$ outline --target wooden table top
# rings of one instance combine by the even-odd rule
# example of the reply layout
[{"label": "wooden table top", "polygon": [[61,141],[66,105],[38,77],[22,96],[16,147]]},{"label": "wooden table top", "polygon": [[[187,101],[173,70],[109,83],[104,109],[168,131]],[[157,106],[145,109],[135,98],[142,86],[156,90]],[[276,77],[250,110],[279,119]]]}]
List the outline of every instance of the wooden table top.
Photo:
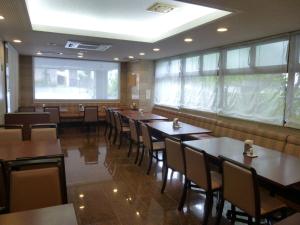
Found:
[{"label": "wooden table top", "polygon": [[292,215],[281,221],[275,224],[278,225],[299,225],[300,221],[300,213],[296,213]]},{"label": "wooden table top", "polygon": [[148,123],[148,124],[151,128],[169,136],[178,136],[194,134],[209,133],[211,133],[211,131],[206,129],[191,125],[186,123],[180,122],[179,121],[180,128],[174,128],[173,125],[173,121],[155,121]]},{"label": "wooden table top", "polygon": [[54,141],[24,141],[4,142],[0,142],[0,159],[4,160],[5,161],[10,161],[15,160],[19,158],[27,158],[55,156],[63,156],[63,154],[61,148],[60,142],[61,141],[58,140]]},{"label": "wooden table top", "polygon": [[74,209],[73,204],[66,204],[50,207],[32,210],[18,212],[5,214],[0,215],[0,224],[3,225],[77,225],[77,221]]},{"label": "wooden table top", "polygon": [[230,138],[226,137],[222,137],[220,138],[215,138],[200,140],[191,141],[187,141],[183,142],[184,145],[192,148],[196,150],[203,150],[209,155],[215,158],[222,156],[229,158],[235,161],[254,168],[260,177],[276,184],[283,186],[288,186],[300,182],[300,159],[291,155],[287,154],[274,150],[262,147],[255,145],[253,146],[255,155],[259,156],[255,158],[251,158],[243,155],[244,146],[244,142]]},{"label": "wooden table top", "polygon": [[131,110],[123,110],[125,111],[120,111],[119,113],[124,116],[131,119],[141,121],[161,120],[168,120],[168,118],[155,114],[153,114],[149,112],[145,112],[141,113],[137,111]]}]

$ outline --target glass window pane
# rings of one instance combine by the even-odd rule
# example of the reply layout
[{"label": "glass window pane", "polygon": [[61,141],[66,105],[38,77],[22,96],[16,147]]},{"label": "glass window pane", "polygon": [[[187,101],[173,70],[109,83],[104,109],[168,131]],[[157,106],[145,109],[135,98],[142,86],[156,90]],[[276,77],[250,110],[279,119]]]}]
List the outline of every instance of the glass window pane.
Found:
[{"label": "glass window pane", "polygon": [[50,58],[44,58],[34,57],[34,81],[35,99],[73,99],[92,100],[119,99],[119,63],[104,62],[98,61],[77,60]]},{"label": "glass window pane", "polygon": [[186,58],[185,63],[185,71],[186,73],[190,73],[199,72],[199,58],[201,57],[197,56],[193,56],[195,57],[190,57]]},{"label": "glass window pane", "polygon": [[213,71],[218,70],[219,58],[219,53],[213,53],[209,54],[203,55],[203,71]]},{"label": "glass window pane", "polygon": [[177,60],[171,60],[170,65],[170,75],[179,75],[179,74],[181,70],[181,60],[179,59],[175,59]]},{"label": "glass window pane", "polygon": [[286,40],[287,41],[282,41],[271,43],[259,45],[256,46],[256,51],[255,66],[259,67],[270,66],[286,65],[287,63],[287,57],[286,57],[288,45],[288,41]]},{"label": "glass window pane", "polygon": [[249,62],[250,47],[246,47],[248,48],[243,48],[231,50],[227,51],[226,64],[226,68],[229,69],[250,68],[249,67]]}]

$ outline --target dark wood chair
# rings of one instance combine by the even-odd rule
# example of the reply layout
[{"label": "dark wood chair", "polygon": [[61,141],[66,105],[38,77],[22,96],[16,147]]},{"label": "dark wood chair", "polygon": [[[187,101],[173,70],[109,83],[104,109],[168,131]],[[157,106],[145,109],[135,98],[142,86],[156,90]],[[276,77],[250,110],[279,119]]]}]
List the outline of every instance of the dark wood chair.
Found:
[{"label": "dark wood chair", "polygon": [[116,129],[116,133],[114,141],[115,144],[118,136],[119,142],[118,148],[120,148],[122,144],[122,141],[124,137],[129,138],[130,132],[130,131],[129,127],[123,125],[121,118],[118,112],[113,112],[113,113],[115,120]]},{"label": "dark wood chair", "polygon": [[46,207],[67,203],[67,195],[64,160],[63,158],[57,157],[57,158],[23,159],[8,162],[6,169],[7,190],[9,198],[7,204],[9,212],[21,211]]},{"label": "dark wood chair", "polygon": [[60,124],[60,111],[59,106],[48,106],[44,107],[44,112],[49,112],[50,114],[49,122],[52,123],[54,123],[58,125]]},{"label": "dark wood chair", "polygon": [[104,107],[105,115],[105,129],[104,136],[106,136],[109,131],[110,133],[111,125],[111,120],[109,110],[107,107]]},{"label": "dark wood chair", "polygon": [[170,169],[174,170],[172,171],[177,171],[182,174],[186,173],[185,172],[184,155],[182,146],[180,140],[167,138],[165,140],[165,148],[166,146],[165,155],[165,160],[163,174],[163,185],[162,183],[161,193],[165,193],[164,192],[166,186],[169,168]]},{"label": "dark wood chair", "polygon": [[208,224],[209,216],[211,214],[213,203],[213,192],[219,192],[221,188],[222,184],[221,180],[222,180],[221,176],[219,173],[210,170],[206,153],[203,151],[196,150],[186,147],[185,146],[184,151],[185,167],[185,179],[184,188],[178,209],[178,210],[182,210],[185,202],[186,195],[188,188],[192,187],[192,182],[197,187],[204,191],[206,196],[204,210],[204,216],[202,224]]},{"label": "dark wood chair", "polygon": [[57,133],[57,124],[53,123],[48,123],[50,124],[34,124],[30,125],[31,133],[31,140],[33,141],[37,141],[46,140],[44,141],[51,140],[55,140],[58,138]]},{"label": "dark wood chair", "polygon": [[[165,143],[162,141],[153,141],[150,129],[147,124],[143,123],[141,123],[141,127],[143,140],[144,146],[143,144],[142,154],[140,158],[139,164],[140,166],[143,160],[145,149],[148,151],[149,155],[149,162],[147,172],[147,174],[149,174],[151,170],[153,158],[154,158],[158,161],[164,161],[164,159]],[[157,153],[163,153],[161,159],[159,158],[159,154]]]},{"label": "dark wood chair", "polygon": [[[260,190],[255,169],[236,162],[224,157],[220,157],[222,161],[223,182],[221,196],[217,215],[216,224],[219,224],[221,218],[225,200],[232,204],[231,211],[231,218],[232,222],[238,221],[245,222],[249,224],[253,224],[252,218],[256,219],[255,220],[254,224],[259,225],[262,218],[266,218],[268,220],[268,224],[271,224],[270,215],[276,212],[281,211],[283,214],[286,207],[286,205],[275,197],[271,196],[268,192],[264,192]],[[246,213],[247,219],[237,218],[236,215],[245,215]],[[236,212],[235,207],[237,207],[245,213]]]},{"label": "dark wood chair", "polygon": [[91,125],[95,125],[97,133],[98,131],[98,106],[85,106],[84,109],[84,116],[83,120],[84,124],[88,129],[88,131],[90,131],[90,127]]},{"label": "dark wood chair", "polygon": [[136,151],[135,164],[137,163],[139,156],[140,148],[143,148],[143,140],[141,135],[140,134],[139,125],[137,121],[130,119],[129,120],[130,136],[130,140],[128,153],[128,157],[130,157],[132,150],[132,146],[135,145],[136,145]]},{"label": "dark wood chair", "polygon": [[8,195],[7,197],[6,183],[5,168],[4,163],[1,159],[0,161],[0,214],[2,213],[6,213],[7,211],[7,205],[8,199],[7,201]]}]

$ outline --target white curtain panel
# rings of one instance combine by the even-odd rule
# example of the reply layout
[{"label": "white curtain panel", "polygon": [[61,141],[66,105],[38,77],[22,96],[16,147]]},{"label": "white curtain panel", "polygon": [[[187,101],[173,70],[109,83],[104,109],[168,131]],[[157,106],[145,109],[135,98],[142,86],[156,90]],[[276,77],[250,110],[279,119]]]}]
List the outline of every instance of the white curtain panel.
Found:
[{"label": "white curtain panel", "polygon": [[296,128],[300,128],[300,35],[297,35],[292,37],[290,45],[289,64],[289,72],[288,87],[288,91],[286,103],[286,126]]}]

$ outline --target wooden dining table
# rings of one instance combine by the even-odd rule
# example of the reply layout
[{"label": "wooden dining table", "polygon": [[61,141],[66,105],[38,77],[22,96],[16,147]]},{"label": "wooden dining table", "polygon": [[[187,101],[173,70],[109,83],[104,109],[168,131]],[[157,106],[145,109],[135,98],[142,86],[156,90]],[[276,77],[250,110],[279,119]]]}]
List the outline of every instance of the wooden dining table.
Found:
[{"label": "wooden dining table", "polygon": [[294,156],[270,149],[255,145],[253,146],[254,150],[254,155],[258,156],[255,158],[251,158],[247,156],[243,155],[244,147],[244,142],[234,139],[226,137],[222,137],[218,138],[214,138],[201,140],[188,141],[184,141],[182,145],[192,148],[192,149],[205,151],[209,156],[215,159],[220,160],[219,156],[223,156],[230,159],[247,166],[252,167],[256,170],[258,176],[263,179],[274,184],[285,187],[295,184],[300,182],[300,159]]},{"label": "wooden dining table", "polygon": [[73,204],[65,204],[61,205],[44,208],[37,209],[17,212],[5,214],[0,215],[0,224],[3,225],[78,225],[74,209]]},{"label": "wooden dining table", "polygon": [[57,140],[51,141],[11,141],[5,142],[1,141],[0,144],[0,159],[4,161],[12,161],[17,159],[26,158],[34,158],[57,157],[64,157],[63,153],[61,149],[60,141],[58,138]]},{"label": "wooden dining table", "polygon": [[125,117],[129,119],[131,119],[139,121],[145,121],[162,120],[168,120],[168,118],[155,114],[153,114],[149,112],[142,112],[131,110],[122,110],[124,111],[119,111],[120,114]]},{"label": "wooden dining table", "polygon": [[211,133],[211,131],[210,130],[195,126],[186,123],[180,122],[179,123],[180,127],[178,128],[174,128],[173,125],[173,121],[152,121],[154,122],[147,123],[151,129],[155,130],[154,131],[162,133],[165,136],[169,136],[182,137],[187,135],[196,134],[200,134]]},{"label": "wooden dining table", "polygon": [[288,217],[277,223],[275,224],[278,225],[299,225],[300,223],[300,213],[296,213]]}]

